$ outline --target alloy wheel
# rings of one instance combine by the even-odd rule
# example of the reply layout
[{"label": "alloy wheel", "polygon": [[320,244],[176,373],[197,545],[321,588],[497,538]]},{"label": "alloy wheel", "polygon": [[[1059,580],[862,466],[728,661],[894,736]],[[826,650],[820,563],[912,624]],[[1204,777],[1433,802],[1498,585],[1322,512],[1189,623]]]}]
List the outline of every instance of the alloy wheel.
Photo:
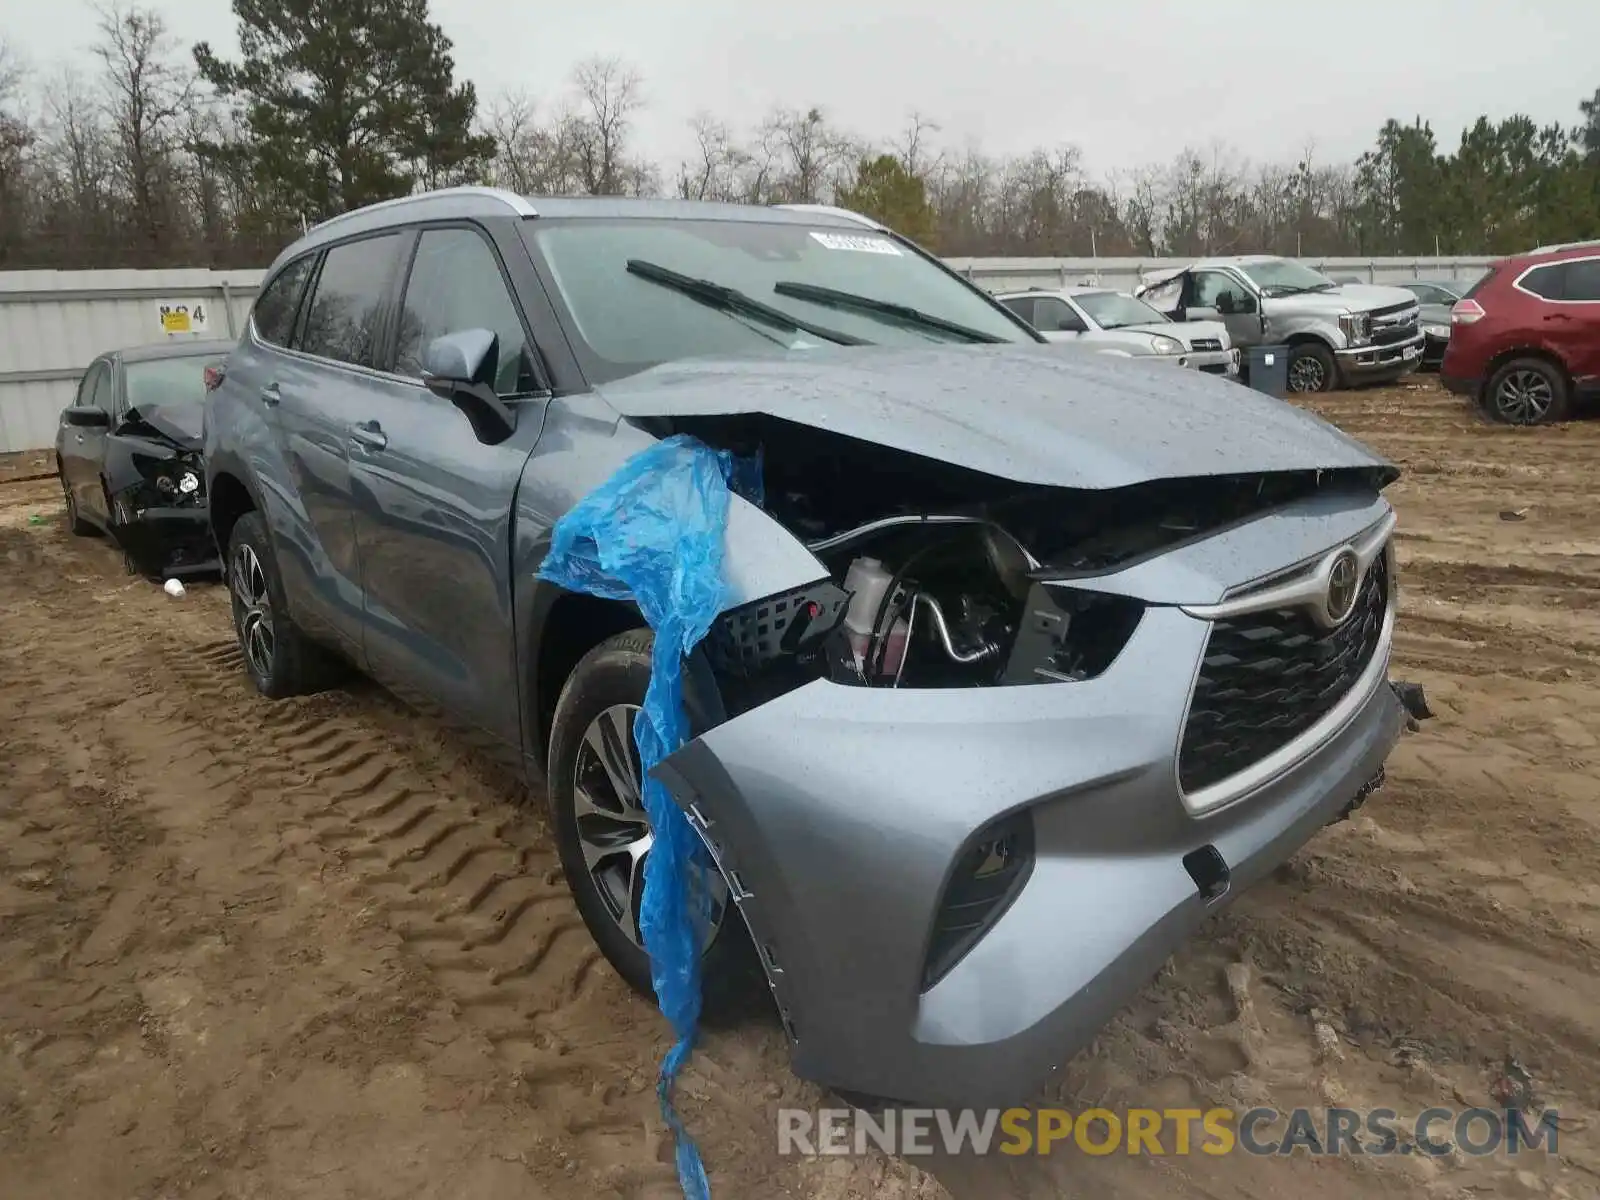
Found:
[{"label": "alloy wheel", "polygon": [[[654,838],[642,797],[643,774],[632,726],[641,709],[636,705],[622,704],[606,708],[589,724],[580,743],[573,770],[573,797],[575,826],[585,865],[606,909],[629,941],[643,949],[643,939],[639,924],[644,887],[644,869]],[[701,952],[711,945],[725,917],[728,897],[726,885],[715,866],[696,860],[688,871],[691,917],[702,925]]]},{"label": "alloy wheel", "polygon": [[1290,391],[1300,393],[1320,392],[1326,383],[1326,373],[1323,363],[1317,358],[1309,355],[1297,359],[1290,365],[1288,382]]},{"label": "alloy wheel", "polygon": [[1531,370],[1516,370],[1502,379],[1495,393],[1494,404],[1496,412],[1507,422],[1515,424],[1536,424],[1547,416],[1554,402],[1554,390],[1549,380],[1541,373]]},{"label": "alloy wheel", "polygon": [[275,649],[275,637],[269,590],[263,568],[253,548],[246,543],[236,548],[230,573],[230,585],[239,614],[237,620],[241,644],[253,672],[261,679],[271,678]]}]

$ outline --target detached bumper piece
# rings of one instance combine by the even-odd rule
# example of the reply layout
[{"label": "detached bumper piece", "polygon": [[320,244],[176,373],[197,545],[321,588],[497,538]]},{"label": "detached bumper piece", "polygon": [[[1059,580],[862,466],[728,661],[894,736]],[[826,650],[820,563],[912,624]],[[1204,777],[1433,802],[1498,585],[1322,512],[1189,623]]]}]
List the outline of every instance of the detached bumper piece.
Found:
[{"label": "detached bumper piece", "polygon": [[1399,681],[1391,681],[1391,686],[1407,714],[1407,730],[1414,732],[1420,728],[1420,721],[1433,718],[1434,714],[1428,705],[1422,685],[1416,683]]}]

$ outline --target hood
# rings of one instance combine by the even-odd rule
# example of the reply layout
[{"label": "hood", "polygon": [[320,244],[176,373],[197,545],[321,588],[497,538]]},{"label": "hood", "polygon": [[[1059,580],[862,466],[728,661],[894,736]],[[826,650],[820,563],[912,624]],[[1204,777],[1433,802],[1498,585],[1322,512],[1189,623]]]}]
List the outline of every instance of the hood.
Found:
[{"label": "hood", "polygon": [[1058,346],[1008,345],[896,349],[863,347],[797,352],[769,359],[687,360],[660,366],[597,389],[619,414],[631,418],[707,417],[759,413],[1022,483],[1078,488],[1116,488],[1160,478],[1321,469],[1387,467],[1388,463],[1320,418],[1248,388],[1198,372],[1098,354],[1062,354]]},{"label": "hood", "polygon": [[1214,339],[1219,341],[1224,348],[1231,348],[1231,343],[1224,323],[1211,321],[1194,321],[1190,322],[1157,322],[1119,327],[1116,332],[1130,332],[1145,336],[1163,336],[1173,338],[1191,350],[1195,341],[1201,339]]},{"label": "hood", "polygon": [[121,432],[133,433],[169,442],[177,449],[198,451],[202,448],[204,408],[201,404],[181,403],[168,405],[146,406],[129,409]]},{"label": "hood", "polygon": [[1307,299],[1314,295],[1332,298],[1337,297],[1341,306],[1355,312],[1363,312],[1381,308],[1417,303],[1417,297],[1411,292],[1402,288],[1381,285],[1363,284],[1344,284],[1329,292],[1308,294],[1284,298],[1298,300]]},{"label": "hood", "polygon": [[1435,304],[1430,303],[1420,305],[1419,319],[1421,324],[1450,325],[1451,321],[1450,315],[1453,305]]}]

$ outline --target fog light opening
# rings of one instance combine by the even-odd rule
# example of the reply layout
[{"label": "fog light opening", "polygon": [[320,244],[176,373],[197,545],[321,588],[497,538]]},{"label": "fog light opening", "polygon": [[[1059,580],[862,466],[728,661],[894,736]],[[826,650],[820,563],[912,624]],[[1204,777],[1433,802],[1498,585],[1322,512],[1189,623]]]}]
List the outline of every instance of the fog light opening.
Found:
[{"label": "fog light opening", "polygon": [[1230,885],[1230,873],[1227,865],[1220,853],[1213,845],[1209,844],[1186,855],[1182,861],[1203,900],[1208,904],[1214,903],[1226,894]]}]

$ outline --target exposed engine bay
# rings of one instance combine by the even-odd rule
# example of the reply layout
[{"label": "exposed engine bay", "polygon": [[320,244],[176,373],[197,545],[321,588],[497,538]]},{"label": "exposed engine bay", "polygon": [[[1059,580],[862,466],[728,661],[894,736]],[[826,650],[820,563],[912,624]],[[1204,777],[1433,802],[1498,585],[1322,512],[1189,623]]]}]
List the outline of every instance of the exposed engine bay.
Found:
[{"label": "exposed engine bay", "polygon": [[807,426],[758,415],[674,419],[670,432],[687,432],[721,449],[762,459],[766,512],[800,538],[829,571],[829,579],[725,613],[707,644],[733,708],[746,709],[820,676],[853,686],[939,688],[1089,679],[1105,671],[1133,634],[1145,609],[1142,601],[1042,583],[1102,574],[1231,526],[1330,486],[1349,486],[1361,469],[1164,478],[1117,489],[1081,490],[1024,485]]}]

